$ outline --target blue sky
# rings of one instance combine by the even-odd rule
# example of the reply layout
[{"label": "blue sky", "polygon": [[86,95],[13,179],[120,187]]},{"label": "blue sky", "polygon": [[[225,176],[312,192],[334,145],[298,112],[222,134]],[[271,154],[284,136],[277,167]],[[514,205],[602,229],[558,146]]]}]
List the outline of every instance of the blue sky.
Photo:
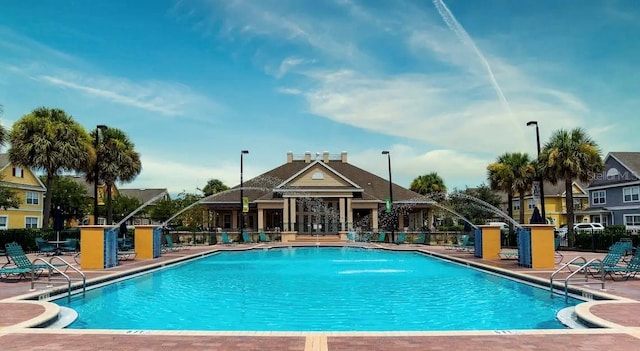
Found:
[{"label": "blue sky", "polygon": [[640,59],[640,1],[575,1],[355,0],[298,1],[294,0],[229,0],[77,1],[27,0],[3,2],[0,14],[0,101],[5,111],[0,121],[6,127],[38,106],[63,108],[88,130],[101,123],[122,129],[131,137],[142,157],[143,171],[135,181],[122,187],[167,188],[174,194],[183,191],[193,192],[214,177],[232,186],[239,183],[240,149],[251,150],[244,158],[245,180],[284,163],[287,153],[348,152],[350,162],[387,178],[387,159],[379,151],[390,149],[394,182],[407,187],[414,177],[436,170],[449,188],[479,185],[486,178],[486,165],[506,151],[536,153],[535,129],[524,126],[528,120],[538,120],[543,144],[555,129],[584,126],[604,151],[639,151],[637,112],[640,108],[640,74],[636,66]]}]

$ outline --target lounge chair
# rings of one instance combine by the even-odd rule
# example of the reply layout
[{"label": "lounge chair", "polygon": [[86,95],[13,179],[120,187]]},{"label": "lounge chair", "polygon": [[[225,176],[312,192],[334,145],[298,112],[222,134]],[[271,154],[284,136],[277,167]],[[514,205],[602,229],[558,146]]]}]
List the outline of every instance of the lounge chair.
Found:
[{"label": "lounge chair", "polygon": [[384,232],[380,232],[378,235],[377,239],[371,239],[371,242],[382,243],[386,242],[386,233]]},{"label": "lounge chair", "polygon": [[165,236],[166,246],[169,250],[174,251],[187,248],[183,245],[179,244],[174,244],[172,240],[172,238],[170,234],[166,234]]},{"label": "lounge chair", "polygon": [[36,237],[35,240],[38,250],[37,254],[43,254],[48,256],[52,255],[56,253],[56,247],[55,247],[51,245],[44,239],[40,237]]},{"label": "lounge chair", "polygon": [[468,245],[469,240],[469,236],[465,234],[460,237],[460,241],[458,244],[454,244],[453,243],[452,248],[458,251],[462,251],[465,250]]},{"label": "lounge chair", "polygon": [[231,244],[235,242],[233,240],[229,238],[228,234],[225,232],[224,231],[221,235],[222,243],[226,245],[230,245]]},{"label": "lounge chair", "polygon": [[519,259],[519,257],[518,250],[514,249],[501,249],[499,253],[498,254],[501,260],[515,260]]},{"label": "lounge chair", "polygon": [[574,262],[570,264],[573,265],[585,268],[592,276],[596,276],[600,274],[606,274],[606,270],[610,268],[617,267],[622,259],[623,254],[616,250],[607,253],[601,262],[593,262],[586,265],[580,262]]},{"label": "lounge chair", "polygon": [[261,231],[259,234],[259,242],[271,242],[271,240],[267,238],[266,234],[265,233]]},{"label": "lounge chair", "polygon": [[254,243],[250,236],[248,232],[243,231],[242,234],[243,242],[246,243]]},{"label": "lounge chair", "polygon": [[624,266],[603,267],[602,269],[605,276],[608,275],[615,281],[617,280],[616,277],[620,277],[620,280],[627,280],[632,277],[635,277],[640,271],[640,250],[636,250],[635,254],[631,258],[628,263]]},{"label": "lounge chair", "polygon": [[[15,242],[5,244],[7,254],[16,267],[22,269],[27,269],[35,275],[40,276],[44,270],[48,270],[51,275],[51,267],[46,264],[36,264],[32,263],[30,259],[26,255],[21,246]],[[69,265],[63,264],[55,264],[51,263],[51,265],[57,268],[60,267],[65,267],[64,273]]]},{"label": "lounge chair", "polygon": [[416,239],[412,241],[412,244],[420,244],[425,245],[426,235],[425,233],[421,232]]},{"label": "lounge chair", "polygon": [[21,278],[26,277],[26,274],[31,272],[31,269],[27,268],[9,267],[3,266],[5,267],[0,268],[0,277],[1,279],[5,279],[10,277],[16,275]]},{"label": "lounge chair", "polygon": [[405,243],[406,233],[404,232],[402,232],[398,234],[398,236],[395,241],[395,244],[403,244]]},{"label": "lounge chair", "polygon": [[137,254],[136,252],[132,250],[124,251],[118,250],[117,253],[117,257],[119,261],[131,260],[135,259],[135,258]]}]

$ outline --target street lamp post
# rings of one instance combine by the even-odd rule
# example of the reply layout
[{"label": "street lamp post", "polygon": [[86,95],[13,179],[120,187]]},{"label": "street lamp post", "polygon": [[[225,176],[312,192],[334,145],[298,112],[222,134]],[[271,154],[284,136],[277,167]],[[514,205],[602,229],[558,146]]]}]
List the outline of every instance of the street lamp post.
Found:
[{"label": "street lamp post", "polygon": [[[539,174],[538,179],[540,183],[540,195],[541,215],[546,225],[547,222],[547,218],[546,216],[545,203],[544,182],[543,177]],[[539,129],[537,121],[530,121],[525,125],[530,126],[535,125],[536,131],[537,153],[538,159],[540,156],[541,149],[540,142]]]},{"label": "street lamp post", "polygon": [[390,152],[386,150],[381,152],[383,155],[387,155],[388,161],[389,184],[389,203],[391,215],[391,242],[395,241],[394,235],[395,237],[395,231],[396,217],[394,212],[393,211],[393,199],[392,180],[391,163],[390,156]]},{"label": "street lamp post", "polygon": [[241,207],[240,218],[241,223],[240,224],[240,231],[242,234],[242,232],[244,228],[244,209],[243,178],[243,156],[244,154],[248,154],[250,152],[247,150],[242,150],[241,152],[240,173],[240,203]]},{"label": "street lamp post", "polygon": [[98,194],[99,172],[99,152],[98,150],[100,138],[100,130],[106,130],[108,127],[105,125],[96,125],[96,136],[94,141],[94,145],[96,153],[96,161],[94,167],[94,225],[98,225]]}]

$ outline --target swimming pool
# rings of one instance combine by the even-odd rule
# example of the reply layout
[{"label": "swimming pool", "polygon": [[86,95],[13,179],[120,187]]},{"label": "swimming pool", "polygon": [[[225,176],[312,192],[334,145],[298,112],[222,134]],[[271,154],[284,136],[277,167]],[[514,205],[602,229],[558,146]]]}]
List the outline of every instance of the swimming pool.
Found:
[{"label": "swimming pool", "polygon": [[406,331],[429,330],[500,330],[564,328],[555,318],[557,311],[582,301],[570,299],[567,303],[563,298],[551,298],[546,290],[417,253],[353,248],[324,248],[312,247],[224,252],[88,291],[86,298],[75,298],[68,305],[64,298],[54,302],[75,309],[80,317],[68,328],[83,329],[274,331]]}]

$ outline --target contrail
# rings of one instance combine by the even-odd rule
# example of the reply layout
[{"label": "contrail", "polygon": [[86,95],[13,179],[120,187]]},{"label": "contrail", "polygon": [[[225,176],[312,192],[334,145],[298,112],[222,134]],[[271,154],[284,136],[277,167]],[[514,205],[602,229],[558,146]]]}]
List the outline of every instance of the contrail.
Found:
[{"label": "contrail", "polygon": [[466,45],[470,46],[484,65],[485,66],[492,85],[507,112],[511,115],[513,115],[512,111],[508,102],[492,71],[490,64],[469,35],[456,19],[449,9],[447,7],[442,0],[432,0],[437,10],[449,29],[454,32],[459,39]]}]

